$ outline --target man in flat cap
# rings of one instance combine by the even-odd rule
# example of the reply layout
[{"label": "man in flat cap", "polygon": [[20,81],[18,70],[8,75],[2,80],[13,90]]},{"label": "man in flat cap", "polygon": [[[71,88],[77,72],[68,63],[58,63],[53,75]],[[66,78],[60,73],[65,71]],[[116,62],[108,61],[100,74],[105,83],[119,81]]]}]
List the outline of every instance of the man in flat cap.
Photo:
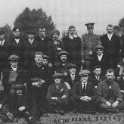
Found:
[{"label": "man in flat cap", "polygon": [[80,76],[79,81],[75,83],[72,89],[72,93],[75,104],[75,108],[77,108],[77,111],[80,112],[95,112],[95,98],[96,98],[95,96],[93,84],[89,79],[89,73],[90,73],[86,68],[85,70],[81,70],[79,74]]},{"label": "man in flat cap", "polygon": [[117,63],[119,62],[120,52],[120,41],[119,37],[114,34],[113,31],[113,25],[110,24],[106,27],[107,33],[101,37],[101,41],[104,48],[104,53],[107,58],[107,62],[109,66],[109,68],[111,68],[116,69],[117,67]]},{"label": "man in flat cap", "polygon": [[88,68],[90,65],[90,64],[92,57],[93,53],[95,50],[96,45],[100,44],[101,43],[99,39],[99,36],[95,34],[94,33],[94,23],[86,23],[85,25],[87,28],[88,33],[87,33],[83,35],[82,36],[81,52],[82,58],[82,63],[86,63],[85,64]]},{"label": "man in flat cap", "polygon": [[70,62],[77,65],[78,69],[79,70],[81,63],[81,40],[79,36],[77,34],[76,27],[72,26],[69,26],[68,32],[68,36],[67,36],[63,38],[63,42],[64,50],[67,50],[65,51],[69,52],[71,60]]},{"label": "man in flat cap", "polygon": [[47,94],[47,98],[49,107],[49,111],[52,112],[61,113],[59,114],[64,114],[65,111],[67,111],[69,103],[69,96],[70,88],[68,84],[66,83],[68,82],[64,82],[63,77],[64,79],[64,75],[61,73],[55,73],[53,76],[53,83],[49,86]]},{"label": "man in flat cap", "polygon": [[53,32],[51,34],[51,38],[49,42],[48,43],[48,54],[50,58],[52,61],[52,62],[57,61],[57,57],[59,52],[62,50],[63,50],[63,45],[61,40],[60,39],[60,34],[59,30],[53,30]]},{"label": "man in flat cap", "polygon": [[104,71],[107,69],[108,65],[107,59],[104,53],[104,48],[101,44],[97,44],[99,45],[96,45],[95,50],[92,56],[91,65],[92,70],[95,66],[100,66],[103,72]]},{"label": "man in flat cap", "polygon": [[20,116],[20,114],[24,116],[27,116],[25,112],[29,111],[28,110],[28,106],[27,91],[27,86],[29,82],[29,76],[27,70],[24,70],[20,65],[20,57],[18,55],[14,54],[13,54],[8,57],[9,64],[7,68],[3,71],[3,79],[2,79],[5,90],[5,96],[7,96],[8,107],[10,112],[14,114],[14,116]]}]

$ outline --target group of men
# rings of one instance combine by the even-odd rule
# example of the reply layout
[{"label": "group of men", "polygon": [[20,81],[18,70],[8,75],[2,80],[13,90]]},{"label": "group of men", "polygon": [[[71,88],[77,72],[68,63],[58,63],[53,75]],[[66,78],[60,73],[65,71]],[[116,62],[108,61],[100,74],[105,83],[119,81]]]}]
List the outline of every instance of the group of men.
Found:
[{"label": "group of men", "polygon": [[57,29],[53,31],[50,37],[47,37],[45,27],[39,27],[37,35],[36,35],[31,31],[26,32],[26,37],[22,36],[21,29],[18,27],[14,27],[12,34],[8,39],[6,39],[4,30],[0,30],[0,106],[1,112],[5,105],[6,106],[10,117],[11,113],[15,116],[25,116],[29,119],[35,118],[36,119],[46,112],[53,112],[62,113],[71,111],[76,112],[95,112],[106,111],[117,112],[124,109],[123,96],[124,92],[124,88],[123,84],[124,80],[123,65],[123,53],[124,49],[121,45],[120,37],[116,35],[113,31],[113,26],[108,24],[107,29],[107,33],[101,37],[93,33],[94,27],[94,23],[87,23],[86,25],[88,33],[83,35],[81,39],[77,34],[75,26],[70,26],[66,35],[60,41],[60,33]]}]

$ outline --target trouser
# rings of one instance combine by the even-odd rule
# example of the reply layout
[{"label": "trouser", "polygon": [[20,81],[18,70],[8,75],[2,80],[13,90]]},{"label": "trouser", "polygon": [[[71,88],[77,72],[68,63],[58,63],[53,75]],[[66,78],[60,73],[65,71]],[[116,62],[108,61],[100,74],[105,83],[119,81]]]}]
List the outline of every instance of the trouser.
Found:
[{"label": "trouser", "polygon": [[97,110],[97,104],[95,102],[91,101],[87,102],[79,100],[76,100],[74,101],[75,107],[76,108],[78,112],[89,113],[96,112]]},{"label": "trouser", "polygon": [[14,86],[10,87],[9,94],[8,95],[8,99],[9,109],[11,112],[16,114],[18,112],[18,108],[21,106],[25,106],[26,108],[26,94],[25,87],[24,86],[18,87],[15,86],[13,87]]},{"label": "trouser", "polygon": [[124,101],[120,102],[118,106],[114,108],[111,106],[106,105],[105,103],[101,103],[100,106],[101,110],[108,112],[113,112],[124,111]]},{"label": "trouser", "polygon": [[49,112],[54,112],[52,113],[56,112],[55,113],[62,110],[65,112],[68,111],[69,104],[69,100],[67,97],[66,99],[54,100],[48,100],[48,104]]},{"label": "trouser", "polygon": [[33,86],[31,89],[31,112],[33,115],[33,116],[37,118],[38,117],[40,117],[40,115],[47,111],[47,105],[46,98],[47,86],[45,85],[46,86],[38,87]]}]

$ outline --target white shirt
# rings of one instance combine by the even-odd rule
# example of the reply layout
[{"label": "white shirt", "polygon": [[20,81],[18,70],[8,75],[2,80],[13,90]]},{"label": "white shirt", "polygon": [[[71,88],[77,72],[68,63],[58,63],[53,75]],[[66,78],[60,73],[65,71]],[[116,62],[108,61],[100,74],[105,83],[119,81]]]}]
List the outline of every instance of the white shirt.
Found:
[{"label": "white shirt", "polygon": [[20,39],[18,38],[16,38],[15,41],[17,44],[19,43]]},{"label": "white shirt", "polygon": [[113,35],[114,34],[107,34],[108,39],[111,40]]},{"label": "white shirt", "polygon": [[71,74],[70,76],[72,80],[75,80],[75,74]]},{"label": "white shirt", "polygon": [[101,61],[103,56],[103,54],[99,55],[97,55],[99,61]]},{"label": "white shirt", "polygon": [[82,89],[84,89],[84,85],[86,90],[87,82],[83,83],[82,84]]},{"label": "white shirt", "polygon": [[0,42],[0,46],[3,46],[5,42],[5,40],[1,40]]}]

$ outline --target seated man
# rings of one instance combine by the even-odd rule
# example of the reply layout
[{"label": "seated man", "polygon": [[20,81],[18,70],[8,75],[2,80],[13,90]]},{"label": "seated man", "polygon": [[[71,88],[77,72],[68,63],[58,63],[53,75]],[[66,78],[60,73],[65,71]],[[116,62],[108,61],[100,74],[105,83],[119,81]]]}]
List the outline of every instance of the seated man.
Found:
[{"label": "seated man", "polygon": [[123,104],[122,100],[122,96],[120,92],[120,88],[116,81],[115,80],[114,70],[112,69],[108,69],[106,72],[106,79],[100,83],[99,84],[97,90],[97,96],[99,103],[101,109],[104,110],[111,112],[115,112],[119,110],[120,108],[122,109],[124,105]]},{"label": "seated man", "polygon": [[103,79],[104,78],[102,72],[102,70],[100,66],[95,66],[93,72],[91,76],[91,81],[93,82],[95,90],[97,89],[98,85]]},{"label": "seated man", "polygon": [[59,73],[55,73],[53,76],[53,80],[54,79],[52,84],[50,85],[48,89],[47,98],[49,106],[50,112],[55,112],[59,113],[58,112],[63,114],[66,109],[67,111],[69,100],[69,96],[70,86],[66,83],[68,82],[64,82],[63,79],[63,74]]},{"label": "seated man", "polygon": [[79,73],[80,77],[80,80],[74,84],[73,88],[72,89],[72,93],[74,100],[75,104],[75,108],[77,108],[77,111],[80,112],[87,112],[85,113],[91,112],[95,112],[95,103],[94,105],[95,101],[94,102],[95,98],[93,83],[89,80],[88,76],[90,72],[87,70],[83,70]]},{"label": "seated man", "polygon": [[68,70],[67,81],[70,85],[71,87],[71,89],[77,80],[78,78],[77,66],[74,64],[72,64],[70,63],[67,68]]}]

